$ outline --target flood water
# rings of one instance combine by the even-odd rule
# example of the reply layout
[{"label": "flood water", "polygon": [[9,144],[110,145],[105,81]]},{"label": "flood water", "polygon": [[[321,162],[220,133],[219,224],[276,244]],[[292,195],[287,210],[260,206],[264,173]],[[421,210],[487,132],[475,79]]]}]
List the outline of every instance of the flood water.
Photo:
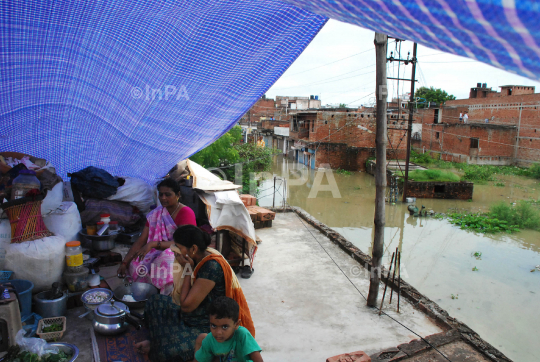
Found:
[{"label": "flood water", "polygon": [[[538,341],[540,322],[540,271],[531,272],[540,262],[540,232],[526,230],[515,234],[484,235],[460,229],[444,220],[425,218],[415,218],[409,215],[406,203],[386,206],[385,250],[384,259],[388,266],[393,252],[398,246],[402,252],[402,277],[421,292],[447,310],[451,315],[469,326],[483,338],[515,361],[540,361],[540,345]],[[316,171],[281,157],[275,157],[273,171],[277,176],[289,177],[288,183],[276,179],[277,192],[273,201],[273,179],[266,180],[260,185],[259,202],[260,206],[282,206],[284,194],[289,204],[300,207],[319,220],[340,233],[364,252],[371,254],[373,226],[375,188],[375,178],[364,172],[356,172],[349,176],[332,173],[341,198],[329,191],[319,191],[316,197],[309,197],[321,182],[317,181]],[[499,201],[514,202],[524,199],[540,200],[540,182],[526,178],[511,176],[497,176],[506,186],[475,185],[473,201],[420,199],[415,204],[438,212],[447,212],[450,208],[475,211],[487,211],[489,206]],[[329,185],[329,180],[325,174],[322,178],[322,185]],[[475,251],[481,253],[480,259],[474,256]]]}]

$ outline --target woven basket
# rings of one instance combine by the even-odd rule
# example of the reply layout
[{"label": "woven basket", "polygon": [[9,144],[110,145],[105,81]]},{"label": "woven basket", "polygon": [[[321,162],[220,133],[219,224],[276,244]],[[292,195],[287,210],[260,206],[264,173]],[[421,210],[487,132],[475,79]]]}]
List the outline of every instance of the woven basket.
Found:
[{"label": "woven basket", "polygon": [[11,271],[4,271],[0,270],[0,282],[4,282],[9,280],[13,272]]},{"label": "woven basket", "polygon": [[37,200],[27,198],[15,200],[1,205],[8,216],[11,226],[11,243],[21,243],[27,241],[39,239],[53,235],[52,233],[48,231],[42,219],[41,210],[42,197],[35,199]]},{"label": "woven basket", "polygon": [[[37,333],[38,337],[47,341],[57,340],[61,339],[63,335],[66,330],[66,317],[62,316],[61,317],[57,317],[45,318],[40,320],[38,325],[36,335]],[[45,328],[54,324],[62,324],[62,331],[53,332],[45,333],[41,331]]]}]

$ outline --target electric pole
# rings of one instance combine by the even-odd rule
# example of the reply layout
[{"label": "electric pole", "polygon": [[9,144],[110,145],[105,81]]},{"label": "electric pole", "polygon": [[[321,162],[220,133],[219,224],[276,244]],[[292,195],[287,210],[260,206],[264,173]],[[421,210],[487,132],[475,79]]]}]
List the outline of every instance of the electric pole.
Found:
[{"label": "electric pole", "polygon": [[411,139],[412,131],[413,116],[415,100],[414,94],[415,88],[415,76],[417,57],[417,43],[414,43],[413,50],[412,66],[411,85],[411,91],[409,105],[409,113],[408,124],[407,139],[406,160],[404,181],[403,192],[403,197],[402,201],[406,202],[408,183],[408,178],[410,158]]},{"label": "electric pole", "polygon": [[376,307],[379,289],[382,259],[384,251],[385,204],[385,196],[387,183],[386,174],[386,157],[387,135],[387,81],[386,66],[387,46],[388,36],[380,33],[375,33],[376,65],[376,168],[375,172],[376,186],[374,226],[374,238],[372,256],[369,293],[367,300],[367,305],[371,307]]}]

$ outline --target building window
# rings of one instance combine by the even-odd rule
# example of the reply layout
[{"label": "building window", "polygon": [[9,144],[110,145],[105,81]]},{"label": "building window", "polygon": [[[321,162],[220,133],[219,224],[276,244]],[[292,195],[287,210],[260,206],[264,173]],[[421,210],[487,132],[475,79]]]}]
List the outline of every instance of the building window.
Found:
[{"label": "building window", "polygon": [[438,139],[440,138],[440,132],[436,132],[435,134],[435,138]]},{"label": "building window", "polygon": [[477,149],[479,148],[479,139],[477,138],[471,138],[470,148]]},{"label": "building window", "polygon": [[439,123],[439,109],[434,109],[434,122],[435,124]]}]

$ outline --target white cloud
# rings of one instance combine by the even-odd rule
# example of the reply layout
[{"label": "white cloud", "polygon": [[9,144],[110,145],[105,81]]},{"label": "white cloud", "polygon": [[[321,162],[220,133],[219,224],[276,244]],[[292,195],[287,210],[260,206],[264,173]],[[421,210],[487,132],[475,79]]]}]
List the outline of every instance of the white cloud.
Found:
[{"label": "white cloud", "polygon": [[[267,93],[268,98],[278,95],[301,96],[318,95],[324,104],[350,103],[351,107],[373,103],[373,93],[375,89],[375,63],[374,32],[352,25],[330,20],[299,57]],[[515,84],[535,86],[540,92],[540,83],[493,67],[484,63],[442,52],[419,45],[418,51],[417,86],[433,86],[445,90],[459,98],[468,98],[470,88],[476,86],[476,82],[485,83],[499,92],[498,85]],[[400,78],[410,78],[411,64],[403,68],[403,63],[400,67]],[[407,41],[402,43],[402,57],[406,57],[408,51],[412,52],[412,42]],[[398,63],[388,63],[388,76],[397,76]],[[410,82],[399,82],[400,93],[410,92]],[[393,95],[397,95],[397,83],[389,81],[389,88]],[[390,42],[389,51],[395,51],[395,44]]]}]

